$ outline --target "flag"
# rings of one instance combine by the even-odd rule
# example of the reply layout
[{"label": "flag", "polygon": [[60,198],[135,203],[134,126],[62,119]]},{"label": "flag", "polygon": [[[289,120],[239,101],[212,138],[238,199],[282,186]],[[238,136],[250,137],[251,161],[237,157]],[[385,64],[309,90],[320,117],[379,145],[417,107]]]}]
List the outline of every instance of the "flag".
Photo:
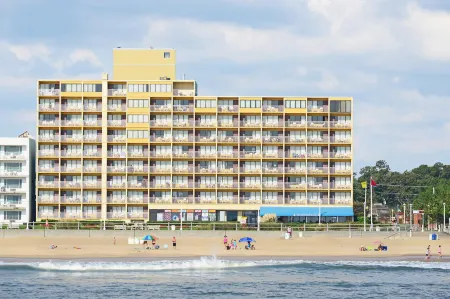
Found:
[{"label": "flag", "polygon": [[365,181],[360,183],[362,184],[361,185],[363,189],[366,189],[367,187],[367,182]]},{"label": "flag", "polygon": [[371,186],[375,187],[378,185],[376,183],[372,178],[370,183],[371,185]]}]

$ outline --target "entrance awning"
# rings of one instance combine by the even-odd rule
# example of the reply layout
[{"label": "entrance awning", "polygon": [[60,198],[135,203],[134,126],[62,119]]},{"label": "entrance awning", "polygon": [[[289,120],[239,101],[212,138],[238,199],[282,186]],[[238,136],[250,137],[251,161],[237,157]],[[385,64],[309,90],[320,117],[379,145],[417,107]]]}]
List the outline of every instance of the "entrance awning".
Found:
[{"label": "entrance awning", "polygon": [[[260,215],[262,216],[266,214],[274,214],[278,216],[319,216],[319,207],[287,207],[263,206],[260,210]],[[354,213],[352,207],[320,207],[320,213],[321,217],[353,217]]]}]

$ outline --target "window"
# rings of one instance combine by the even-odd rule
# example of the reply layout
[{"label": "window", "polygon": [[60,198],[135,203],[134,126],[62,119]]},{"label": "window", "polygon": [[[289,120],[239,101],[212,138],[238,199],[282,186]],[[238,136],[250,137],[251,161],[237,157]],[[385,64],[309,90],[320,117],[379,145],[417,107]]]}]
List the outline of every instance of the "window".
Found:
[{"label": "window", "polygon": [[164,52],[164,58],[166,59],[170,58],[170,52]]},{"label": "window", "polygon": [[291,108],[289,109],[297,108],[301,108],[305,109],[306,107],[306,101],[302,100],[286,100],[285,104],[285,108]]},{"label": "window", "polygon": [[59,89],[59,84],[40,84],[39,87],[40,90],[48,90]]},{"label": "window", "polygon": [[82,84],[62,84],[61,87],[61,91],[64,92],[82,92]]},{"label": "window", "polygon": [[22,152],[22,146],[4,146],[4,149],[5,153],[10,154],[21,154]]},{"label": "window", "polygon": [[83,91],[86,92],[101,92],[102,90],[102,84],[83,84]]},{"label": "window", "polygon": [[128,131],[127,132],[127,137],[130,138],[148,138],[148,131],[144,130],[130,130]]},{"label": "window", "polygon": [[261,108],[261,101],[259,100],[241,100],[240,103],[240,107],[243,108]]},{"label": "window", "polygon": [[129,84],[128,87],[128,91],[131,92],[148,92],[148,84]]},{"label": "window", "polygon": [[216,101],[214,100],[196,100],[196,108],[216,108]]},{"label": "window", "polygon": [[148,123],[149,121],[149,116],[147,115],[137,115],[132,114],[134,115],[128,115],[128,120],[127,118],[128,123]]},{"label": "window", "polygon": [[21,204],[22,195],[6,195],[4,200],[4,204],[11,205]]},{"label": "window", "polygon": [[4,211],[4,220],[21,220],[21,211]]},{"label": "window", "polygon": [[108,84],[108,89],[115,90],[126,90],[126,84]]},{"label": "window", "polygon": [[342,100],[340,101],[331,101],[330,106],[331,106],[330,108],[331,112],[341,112],[350,113],[351,111],[351,101],[346,100]]}]

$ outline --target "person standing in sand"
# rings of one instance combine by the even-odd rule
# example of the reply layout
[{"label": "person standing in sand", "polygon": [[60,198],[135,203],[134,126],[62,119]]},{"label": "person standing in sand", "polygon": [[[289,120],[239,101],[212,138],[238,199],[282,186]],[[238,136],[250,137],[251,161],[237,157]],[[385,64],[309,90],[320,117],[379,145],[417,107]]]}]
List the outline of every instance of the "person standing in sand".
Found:
[{"label": "person standing in sand", "polygon": [[225,247],[226,248],[228,244],[228,240],[227,235],[224,235],[223,243]]},{"label": "person standing in sand", "polygon": [[438,248],[438,259],[440,260],[442,256],[442,252],[441,245],[439,245]]},{"label": "person standing in sand", "polygon": [[426,250],[426,255],[425,260],[429,260],[431,256],[430,250],[430,246],[429,244]]},{"label": "person standing in sand", "polygon": [[176,239],[175,235],[172,239],[173,247],[173,249],[176,249]]},{"label": "person standing in sand", "polygon": [[289,234],[289,238],[292,239],[292,228],[289,226],[287,229],[287,233]]}]

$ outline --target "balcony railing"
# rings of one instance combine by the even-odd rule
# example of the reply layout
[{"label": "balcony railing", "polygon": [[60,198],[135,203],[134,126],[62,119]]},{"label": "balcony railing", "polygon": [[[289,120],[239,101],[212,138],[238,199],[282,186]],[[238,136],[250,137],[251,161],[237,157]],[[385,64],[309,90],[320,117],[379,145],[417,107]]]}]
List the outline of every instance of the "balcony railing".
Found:
[{"label": "balcony railing", "polygon": [[106,106],[108,107],[107,108],[108,112],[123,112],[127,110],[125,109],[127,109],[125,104],[110,104]]},{"label": "balcony railing", "polygon": [[172,142],[172,136],[151,136],[150,139],[151,142]]},{"label": "balcony railing", "polygon": [[96,196],[98,197],[84,197],[83,199],[83,203],[86,204],[101,204],[102,202],[102,200],[100,196]]},{"label": "balcony railing", "polygon": [[60,171],[60,172],[64,172],[73,173],[82,172],[83,167],[82,167],[80,163],[79,166],[73,166],[69,167],[65,166],[61,166]]},{"label": "balcony railing", "polygon": [[151,105],[150,107],[150,111],[153,112],[171,112],[172,110],[172,105]]},{"label": "balcony railing", "polygon": [[196,197],[195,199],[195,203],[200,204],[216,204],[217,202],[217,201],[215,197]]},{"label": "balcony railing", "polygon": [[127,186],[129,188],[144,189],[148,188],[148,184],[146,180],[142,180],[144,181],[128,181]]},{"label": "balcony railing", "polygon": [[307,154],[305,153],[296,153],[287,151],[286,153],[285,151],[285,158],[294,158],[303,159],[307,157]]},{"label": "balcony railing", "polygon": [[305,197],[301,197],[299,198],[290,198],[286,199],[286,204],[297,205],[306,205],[307,203],[307,198]]},{"label": "balcony railing", "polygon": [[283,182],[274,183],[270,182],[272,183],[263,183],[262,185],[263,189],[283,189],[284,184],[283,183]]},{"label": "balcony railing", "polygon": [[281,151],[273,152],[269,152],[263,149],[263,158],[283,158],[283,151],[279,150]]},{"label": "balcony railing", "polygon": [[123,211],[118,211],[116,212],[107,212],[107,219],[126,219],[127,217],[127,213]]},{"label": "balcony railing", "polygon": [[84,110],[84,111],[89,112],[101,112],[102,110],[102,106],[100,105],[85,105],[83,106]]},{"label": "balcony railing", "polygon": [[194,109],[193,105],[174,105],[174,112],[193,112],[194,110]]},{"label": "balcony railing", "polygon": [[308,121],[308,128],[328,128],[328,121]]},{"label": "balcony railing", "polygon": [[237,182],[233,182],[235,183],[219,183],[218,186],[219,189],[237,189],[239,185]]},{"label": "balcony railing", "polygon": [[61,150],[60,153],[61,157],[82,157],[82,152],[81,150],[77,151],[73,151]]},{"label": "balcony railing", "polygon": [[101,188],[102,186],[101,181],[92,181],[88,182],[83,182],[83,188]]},{"label": "balcony railing", "polygon": [[107,203],[116,204],[125,204],[127,200],[126,201],[126,197],[113,197],[109,196],[108,198],[107,196]]},{"label": "balcony railing", "polygon": [[267,198],[263,198],[262,203],[263,204],[284,204],[284,200],[283,197],[277,196],[279,197],[274,198],[274,197]]},{"label": "balcony railing", "polygon": [[322,106],[316,106],[318,107],[308,106],[307,108],[307,112],[314,112],[319,113],[324,112],[328,112],[328,106],[324,105]]},{"label": "balcony railing", "polygon": [[107,137],[108,142],[122,142],[120,143],[126,142],[126,135],[108,135],[108,139]]},{"label": "balcony railing", "polygon": [[308,167],[308,171],[307,169],[308,174],[328,174],[329,170],[328,171],[328,167]]},{"label": "balcony railing", "polygon": [[217,169],[213,167],[201,167],[197,166],[196,169],[196,173],[215,174],[214,173],[218,172],[217,171]]},{"label": "balcony railing", "polygon": [[262,111],[265,112],[274,113],[283,112],[284,110],[284,106],[280,105],[276,106],[264,105],[262,107]]},{"label": "balcony railing", "polygon": [[328,183],[326,182],[309,182],[307,186],[308,189],[328,189]]},{"label": "balcony railing", "polygon": [[23,160],[27,158],[27,154],[22,152],[13,152],[7,151],[9,152],[0,152],[0,159],[3,160]]},{"label": "balcony railing", "polygon": [[331,136],[330,138],[330,142],[333,143],[350,143],[352,142],[352,138],[350,137],[341,137]]},{"label": "balcony railing", "polygon": [[172,172],[172,168],[170,167],[161,167],[151,166],[150,169],[150,173],[154,174],[155,173],[163,173],[170,174]]},{"label": "balcony railing", "polygon": [[211,152],[207,153],[203,152],[197,152],[199,151],[195,152],[195,156],[198,158],[214,158],[214,160],[217,156],[217,153],[215,152]]},{"label": "balcony railing", "polygon": [[240,152],[240,158],[251,159],[260,159],[262,156],[263,155],[259,152]]},{"label": "balcony railing", "polygon": [[81,103],[81,101],[78,102],[80,103],[76,105],[72,105],[62,104],[61,107],[61,111],[66,112],[79,112],[83,111],[83,107]]},{"label": "balcony railing", "polygon": [[158,183],[154,182],[150,182],[150,188],[159,189],[170,189],[172,187],[172,183],[170,182],[162,182]]},{"label": "balcony railing", "polygon": [[220,204],[238,204],[239,202],[238,198],[236,197],[218,197],[217,202]]},{"label": "balcony railing", "polygon": [[61,212],[60,215],[60,219],[82,219],[82,213],[80,212],[73,212],[69,213]]},{"label": "balcony railing", "polygon": [[127,169],[125,165],[121,166],[107,166],[107,172],[110,173],[126,173],[127,171]]},{"label": "balcony railing", "polygon": [[307,171],[306,168],[290,167],[286,167],[285,172],[285,173],[294,174],[306,174]]},{"label": "balcony railing", "polygon": [[254,122],[248,121],[241,121],[241,127],[247,127],[260,128],[261,126],[261,122],[259,121]]},{"label": "balcony railing", "polygon": [[28,174],[23,170],[11,170],[1,169],[0,172],[0,176],[5,177],[18,177],[25,176]]},{"label": "balcony railing", "polygon": [[261,189],[262,185],[261,183],[240,183],[240,187],[246,189]]},{"label": "balcony railing", "polygon": [[219,120],[218,123],[218,127],[224,128],[237,127],[239,126],[239,121],[235,120],[237,121],[229,121]]},{"label": "balcony railing", "polygon": [[127,167],[128,173],[147,173],[148,171],[148,166],[146,165],[140,166],[142,165],[131,165]]},{"label": "balcony railing", "polygon": [[227,143],[237,143],[239,140],[239,136],[219,136],[218,138],[218,142]]},{"label": "balcony railing", "polygon": [[352,201],[351,198],[337,198],[331,197],[329,203],[332,205],[352,205]]},{"label": "balcony railing", "polygon": [[176,204],[194,204],[195,202],[194,198],[192,197],[174,197],[173,199],[173,203]]},{"label": "balcony railing", "polygon": [[169,151],[150,151],[150,157],[163,158],[170,158],[172,157],[172,153]]},{"label": "balcony railing", "polygon": [[308,198],[307,200],[307,204],[312,205],[328,205],[328,198],[326,197],[322,197],[324,198]]},{"label": "balcony railing", "polygon": [[329,154],[328,152],[324,152],[320,153],[316,152],[312,153],[314,152],[308,152],[307,155],[308,158],[328,158]]},{"label": "balcony railing", "polygon": [[263,139],[262,143],[283,143],[284,139],[284,136],[264,136]]},{"label": "balcony railing", "polygon": [[82,182],[78,181],[62,181],[60,185],[61,185],[61,188],[81,188],[82,184]]},{"label": "balcony railing", "polygon": [[201,183],[197,182],[196,184],[195,182],[195,188],[206,189],[216,189],[216,186],[218,186],[214,183]]},{"label": "balcony railing", "polygon": [[307,138],[306,137],[305,135],[301,136],[301,135],[289,135],[285,137],[285,142],[288,143],[306,143]]},{"label": "balcony railing", "polygon": [[59,150],[39,150],[38,153],[38,157],[58,157],[60,153],[59,154]]},{"label": "balcony railing", "polygon": [[102,170],[100,166],[84,166],[83,169],[84,172],[89,173],[95,173],[102,172]]},{"label": "balcony railing", "polygon": [[39,135],[38,137],[38,141],[43,142],[58,142],[60,140],[60,136],[58,135]]},{"label": "balcony railing", "polygon": [[306,128],[307,124],[306,120],[302,120],[298,121],[286,121],[285,123],[286,127],[297,128]]},{"label": "balcony railing", "polygon": [[37,197],[37,201],[38,203],[47,204],[58,204],[59,202],[59,196],[52,196],[54,197],[48,196],[39,196]]},{"label": "balcony railing", "polygon": [[207,136],[209,137],[203,136],[195,136],[195,141],[198,142],[216,142],[217,138],[216,136]]},{"label": "balcony railing", "polygon": [[125,127],[126,125],[126,120],[122,120],[124,119],[120,120],[109,120],[107,121],[107,125],[110,127]]},{"label": "balcony railing", "polygon": [[176,158],[192,158],[194,154],[193,152],[173,152],[173,157]]},{"label": "balcony railing", "polygon": [[122,189],[127,187],[127,183],[123,181],[121,182],[119,182],[107,181],[107,184],[108,188],[115,189]]},{"label": "balcony railing", "polygon": [[243,204],[262,204],[262,200],[259,198],[253,198],[241,197],[240,199],[240,203]]},{"label": "balcony railing", "polygon": [[193,142],[194,138],[193,136],[179,136],[175,135],[174,137],[173,135],[173,142]]},{"label": "balcony railing", "polygon": [[127,90],[125,89],[108,89],[108,96],[126,96],[127,92]]},{"label": "balcony railing", "polygon": [[330,121],[330,127],[333,128],[351,128],[352,126],[352,125],[351,121]]},{"label": "balcony railing", "polygon": [[307,186],[306,182],[289,182],[284,184],[287,189],[294,189],[301,190],[305,190]]},{"label": "balcony railing", "polygon": [[100,120],[84,120],[84,122],[83,120],[84,126],[91,127],[95,127],[102,126],[102,121]]},{"label": "balcony railing", "polygon": [[147,204],[149,202],[149,198],[147,197],[128,197],[127,202],[127,203],[132,204]]},{"label": "balcony railing", "polygon": [[284,126],[284,122],[282,121],[263,121],[263,127],[282,127]]},{"label": "balcony railing", "polygon": [[241,136],[240,138],[240,142],[245,143],[261,143],[262,140],[261,137],[244,136]]},{"label": "balcony railing", "polygon": [[58,188],[60,184],[59,183],[61,182],[57,181],[38,181],[37,184],[38,187],[43,188]]},{"label": "balcony railing", "polygon": [[218,108],[218,112],[237,112],[239,111],[239,107],[236,105],[219,105]]},{"label": "balcony railing", "polygon": [[263,167],[262,169],[263,173],[268,174],[283,174],[284,170],[284,167]]},{"label": "balcony railing", "polygon": [[39,96],[58,96],[60,93],[60,89],[39,89]]},{"label": "balcony railing", "polygon": [[350,152],[340,152],[342,153],[331,152],[330,154],[330,158],[335,158],[350,159],[352,157],[352,153]]},{"label": "balcony railing", "polygon": [[173,183],[172,186],[173,189],[184,189],[188,188],[190,189],[194,187],[194,184],[192,183]]},{"label": "balcony railing", "polygon": [[172,126],[172,122],[169,118],[168,120],[151,120],[150,122],[150,126],[153,127],[170,127]]},{"label": "balcony railing", "polygon": [[251,168],[241,167],[241,173],[254,174],[260,174],[262,172],[262,168]]},{"label": "balcony railing", "polygon": [[67,196],[62,196],[61,199],[61,203],[76,204],[81,204],[83,200],[81,196],[73,196],[65,197]]},{"label": "balcony railing", "polygon": [[350,190],[352,188],[352,184],[336,184],[335,182],[331,182],[330,184],[330,188],[333,189]]},{"label": "balcony railing", "polygon": [[0,193],[23,193],[27,191],[25,188],[20,186],[21,187],[4,186],[0,186]]},{"label": "balcony railing", "polygon": [[107,155],[108,155],[109,158],[126,158],[126,153],[125,151],[121,152],[123,151],[108,151]]},{"label": "balcony railing", "polygon": [[101,213],[99,212],[83,212],[83,219],[101,219]]},{"label": "balcony railing", "polygon": [[172,198],[170,197],[150,197],[149,200],[150,203],[153,204],[172,204]]},{"label": "balcony railing", "polygon": [[191,97],[195,95],[195,90],[176,89],[173,90],[173,95],[176,96],[191,96]]},{"label": "balcony railing", "polygon": [[57,119],[53,120],[39,120],[39,126],[46,127],[51,127],[58,126],[60,125],[60,121]]},{"label": "balcony railing", "polygon": [[185,128],[189,127],[190,128],[194,126],[194,121],[192,120],[174,120],[173,123],[173,127],[179,128],[181,127]]},{"label": "balcony railing", "polygon": [[343,168],[345,169],[340,168],[330,167],[330,173],[333,174],[352,174],[352,169],[350,168]]},{"label": "balcony railing", "polygon": [[174,166],[173,169],[173,173],[193,173],[193,168],[194,170],[193,166],[186,166],[188,167],[182,166]]},{"label": "balcony railing", "polygon": [[57,212],[43,212],[39,211],[38,214],[38,218],[44,219],[49,218],[54,219],[58,219],[59,217],[59,213]]},{"label": "balcony railing", "polygon": [[101,157],[102,155],[101,151],[97,151],[87,150],[88,151],[84,151],[83,154],[86,157]]},{"label": "balcony railing", "polygon": [[223,174],[227,174],[238,173],[238,167],[234,168],[220,168],[219,166],[218,171],[218,173]]},{"label": "balcony railing", "polygon": [[147,150],[142,150],[138,151],[128,151],[128,157],[131,158],[146,158],[150,155],[149,154]]},{"label": "balcony railing", "polygon": [[327,143],[329,140],[328,136],[308,136],[308,142],[311,143]]},{"label": "balcony railing", "polygon": [[223,152],[219,151],[218,154],[218,158],[238,158],[239,154],[238,152]]},{"label": "balcony railing", "polygon": [[64,142],[74,142],[81,143],[83,140],[83,136],[81,135],[62,135],[61,137],[61,141]]},{"label": "balcony railing", "polygon": [[54,103],[56,104],[39,104],[39,106],[38,108],[40,112],[58,112],[60,109],[60,107],[58,103]]},{"label": "balcony railing", "polygon": [[198,120],[195,122],[195,126],[198,127],[202,127],[213,128],[217,127],[217,121],[215,120]]}]

